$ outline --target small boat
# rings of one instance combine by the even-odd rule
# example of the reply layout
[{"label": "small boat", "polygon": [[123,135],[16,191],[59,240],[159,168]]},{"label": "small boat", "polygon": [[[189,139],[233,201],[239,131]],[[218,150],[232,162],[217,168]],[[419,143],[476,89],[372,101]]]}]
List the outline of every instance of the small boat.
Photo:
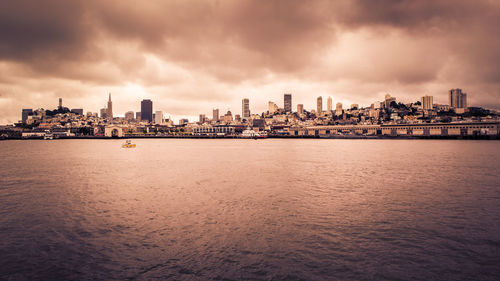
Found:
[{"label": "small boat", "polygon": [[131,140],[126,140],[126,141],[123,145],[122,143],[122,148],[135,148],[136,146],[136,144],[132,143]]},{"label": "small boat", "polygon": [[53,134],[48,131],[46,131],[43,137],[44,140],[52,140],[53,138]]}]

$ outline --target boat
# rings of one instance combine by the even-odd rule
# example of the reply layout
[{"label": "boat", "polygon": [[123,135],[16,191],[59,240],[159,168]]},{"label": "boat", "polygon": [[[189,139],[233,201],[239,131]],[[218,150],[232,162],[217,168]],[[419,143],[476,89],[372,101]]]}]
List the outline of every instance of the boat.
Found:
[{"label": "boat", "polygon": [[131,140],[126,140],[126,141],[123,145],[122,143],[122,148],[135,148],[136,146],[136,144],[132,143]]},{"label": "boat", "polygon": [[46,131],[43,137],[44,140],[52,140],[54,136],[53,135],[51,132],[47,131]]},{"label": "boat", "polygon": [[241,137],[241,138],[256,139],[261,139],[266,138],[269,136],[264,132],[255,132],[255,131],[248,128],[242,132]]}]

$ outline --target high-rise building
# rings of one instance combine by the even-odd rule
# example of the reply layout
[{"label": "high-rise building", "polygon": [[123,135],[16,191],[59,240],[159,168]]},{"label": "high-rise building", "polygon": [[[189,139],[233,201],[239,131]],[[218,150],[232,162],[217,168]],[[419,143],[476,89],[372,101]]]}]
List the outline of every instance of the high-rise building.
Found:
[{"label": "high-rise building", "polygon": [[292,95],[290,94],[285,93],[284,96],[284,110],[287,114],[288,113],[292,112]]},{"label": "high-rise building", "polygon": [[231,111],[228,110],[226,114],[224,116],[224,121],[227,122],[231,122],[233,121],[233,117]]},{"label": "high-rise building", "polygon": [[212,120],[217,122],[218,120],[219,122],[219,115],[220,117],[219,113],[219,109],[213,109],[213,116]]},{"label": "high-rise building", "polygon": [[328,97],[327,102],[327,111],[330,113],[333,109],[332,102],[333,102],[331,97]]},{"label": "high-rise building", "polygon": [[161,111],[155,111],[155,116],[154,123],[157,124],[162,124],[163,122],[163,112]]},{"label": "high-rise building", "polygon": [[184,125],[189,123],[189,120],[184,118],[185,119],[180,119],[179,121],[179,125]]},{"label": "high-rise building", "polygon": [[270,101],[268,103],[268,108],[269,114],[274,114],[278,109],[278,107],[274,102]]},{"label": "high-rise building", "polygon": [[100,117],[103,118],[107,118],[107,108],[101,108],[100,111]]},{"label": "high-rise building", "polygon": [[33,110],[31,109],[22,109],[22,123],[25,123],[28,118],[28,116],[33,114]]},{"label": "high-rise building", "polygon": [[151,123],[153,120],[153,106],[152,101],[148,99],[145,99],[141,101],[141,121],[143,122],[147,122]]},{"label": "high-rise building", "polygon": [[322,98],[320,95],[317,99],[317,114],[318,116],[322,114],[323,110],[322,103]]},{"label": "high-rise building", "polygon": [[141,112],[136,112],[135,114],[135,118],[137,122],[140,122],[141,120]]},{"label": "high-rise building", "polygon": [[109,119],[113,119],[113,111],[111,98],[111,94],[109,92],[109,97],[107,105],[107,118]]},{"label": "high-rise building", "polygon": [[450,107],[457,108],[467,108],[467,95],[466,93],[462,93],[462,90],[457,88],[458,89],[451,89],[449,92]]},{"label": "high-rise building", "polygon": [[421,100],[423,110],[432,110],[433,108],[433,96],[430,96],[426,95],[422,97]]},{"label": "high-rise building", "polygon": [[343,111],[343,108],[342,103],[338,102],[336,105],[336,115],[338,116],[342,115]]},{"label": "high-rise building", "polygon": [[246,98],[242,100],[242,118],[245,119],[249,119],[250,117],[249,101],[250,100]]},{"label": "high-rise building", "polygon": [[206,120],[206,115],[204,114],[200,114],[199,117],[199,123],[204,123]]},{"label": "high-rise building", "polygon": [[59,104],[58,108],[61,109],[62,109],[62,98],[59,98]]},{"label": "high-rise building", "polygon": [[297,104],[297,113],[300,114],[304,114],[304,108],[303,104]]},{"label": "high-rise building", "polygon": [[125,120],[129,121],[133,121],[134,119],[134,113],[133,111],[129,111],[125,113]]}]

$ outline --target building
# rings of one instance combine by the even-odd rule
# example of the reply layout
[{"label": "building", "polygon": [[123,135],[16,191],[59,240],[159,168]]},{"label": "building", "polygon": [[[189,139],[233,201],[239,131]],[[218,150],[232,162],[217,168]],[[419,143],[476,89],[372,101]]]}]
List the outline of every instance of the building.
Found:
[{"label": "building", "polygon": [[297,110],[298,114],[302,114],[300,115],[304,114],[304,108],[303,104],[297,104]]},{"label": "building", "polygon": [[107,118],[109,119],[113,119],[113,111],[112,106],[111,95],[109,92],[109,97],[107,105]]},{"label": "building", "polygon": [[100,117],[103,118],[107,118],[107,108],[101,108],[100,111]]},{"label": "building", "polygon": [[318,116],[321,115],[322,111],[323,113],[322,102],[322,98],[320,95],[317,99],[317,114]]},{"label": "building", "polygon": [[246,98],[242,100],[242,118],[245,119],[249,119],[250,117],[249,101],[250,100]]},{"label": "building", "polygon": [[140,122],[141,120],[141,112],[136,112],[135,114],[135,118],[137,122]]},{"label": "building", "polygon": [[134,113],[133,111],[129,111],[125,113],[125,120],[129,121],[133,121],[134,119]]},{"label": "building", "polygon": [[449,91],[449,95],[450,107],[455,108],[467,108],[467,95],[466,93],[462,93],[462,90],[457,88],[458,89],[452,89]]},{"label": "building", "polygon": [[148,99],[145,99],[141,101],[141,121],[143,122],[147,122],[151,123],[153,120],[153,106],[152,101]]},{"label": "building", "polygon": [[292,112],[292,95],[290,94],[285,93],[284,96],[284,110],[287,114],[288,113]]},{"label": "building", "polygon": [[224,121],[227,122],[231,122],[233,121],[233,117],[231,111],[228,110],[226,114],[224,116]]},{"label": "building", "polygon": [[333,107],[332,105],[333,101],[331,97],[328,97],[327,102],[327,110],[330,114],[331,111],[332,113]]},{"label": "building", "polygon": [[385,108],[390,108],[390,106],[392,102],[396,102],[396,98],[395,97],[391,97],[391,95],[386,93],[385,98],[384,104]]},{"label": "building", "polygon": [[61,109],[62,109],[62,98],[59,98],[59,104],[58,108]]},{"label": "building", "polygon": [[274,102],[270,101],[268,103],[268,110],[269,114],[274,114],[278,109],[278,107]]},{"label": "building", "polygon": [[432,110],[433,108],[433,96],[430,96],[426,95],[422,97],[421,100],[423,110]]},{"label": "building", "polygon": [[189,120],[184,118],[185,119],[180,119],[179,121],[179,125],[184,125],[189,123]]},{"label": "building", "polygon": [[206,115],[204,114],[200,114],[199,117],[199,123],[201,123],[201,124],[205,122],[206,120]]},{"label": "building", "polygon": [[161,111],[156,111],[155,114],[154,123],[157,124],[162,124],[163,122],[163,112]]},{"label": "building", "polygon": [[336,115],[339,116],[343,114],[343,108],[342,103],[338,102],[336,105]]},{"label": "building", "polygon": [[213,109],[213,116],[212,120],[216,122],[219,121],[219,109]]},{"label": "building", "polygon": [[72,112],[79,115],[83,115],[83,109],[71,109],[71,113]]},{"label": "building", "polygon": [[26,123],[26,119],[27,120],[29,115],[33,115],[33,110],[31,109],[22,109],[22,123]]}]

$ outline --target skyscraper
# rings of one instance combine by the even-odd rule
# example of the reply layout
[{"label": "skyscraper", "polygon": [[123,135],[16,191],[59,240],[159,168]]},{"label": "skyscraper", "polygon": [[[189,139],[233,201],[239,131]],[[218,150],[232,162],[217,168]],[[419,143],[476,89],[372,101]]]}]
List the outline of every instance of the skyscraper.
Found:
[{"label": "skyscraper", "polygon": [[331,112],[333,108],[332,106],[332,102],[333,102],[331,97],[329,96],[327,100],[327,111],[330,113]]},{"label": "skyscraper", "polygon": [[143,122],[147,122],[151,123],[153,120],[153,106],[152,101],[148,99],[145,99],[141,101],[141,121]]},{"label": "skyscraper", "polygon": [[201,123],[201,124],[205,122],[206,117],[205,114],[200,114],[199,117],[199,123]]},{"label": "skyscraper", "polygon": [[250,118],[249,100],[249,99],[246,98],[242,100],[242,117],[243,119],[247,119]]},{"label": "skyscraper", "polygon": [[107,105],[107,118],[109,119],[113,119],[113,111],[112,106],[111,95],[109,92],[109,97]]},{"label": "skyscraper", "polygon": [[59,104],[58,108],[61,109],[62,109],[62,98],[59,98]]},{"label": "skyscraper", "polygon": [[33,110],[31,109],[22,109],[22,123],[25,123],[28,118],[29,115],[33,115]]},{"label": "skyscraper", "polygon": [[288,113],[292,112],[292,95],[290,94],[286,94],[285,92],[284,97],[284,109],[286,113]]},{"label": "skyscraper", "polygon": [[297,112],[298,114],[302,114],[304,113],[304,109],[302,108],[304,108],[303,104],[297,104]]},{"label": "skyscraper", "polygon": [[466,108],[467,106],[467,95],[466,93],[462,93],[462,90],[457,88],[458,89],[451,89],[449,93],[450,107],[457,108]]},{"label": "skyscraper", "polygon": [[423,110],[432,110],[433,108],[433,96],[430,96],[426,95],[422,97],[421,100]]},{"label": "skyscraper", "polygon": [[220,117],[219,113],[219,109],[213,109],[213,116],[212,120],[217,122],[218,120],[219,122],[219,115]]},{"label": "skyscraper", "polygon": [[343,111],[342,103],[338,102],[336,105],[336,114],[337,116],[342,115]]},{"label": "skyscraper", "polygon": [[322,98],[320,95],[317,99],[317,114],[318,116],[321,115],[322,111],[323,113],[322,104]]},{"label": "skyscraper", "polygon": [[157,124],[162,124],[163,122],[163,112],[161,111],[156,111],[155,114],[155,118],[154,123]]}]

